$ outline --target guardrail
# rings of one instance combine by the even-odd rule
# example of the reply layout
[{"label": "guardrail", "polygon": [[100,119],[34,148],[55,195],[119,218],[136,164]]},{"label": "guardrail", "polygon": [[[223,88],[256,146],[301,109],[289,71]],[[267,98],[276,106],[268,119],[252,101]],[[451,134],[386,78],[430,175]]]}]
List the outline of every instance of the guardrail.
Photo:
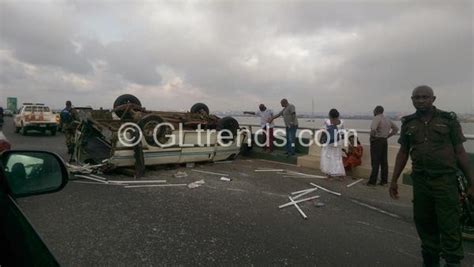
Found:
[{"label": "guardrail", "polygon": [[[314,132],[321,129],[322,128],[313,128],[303,127],[299,127],[298,130],[309,130],[313,132]],[[370,134],[370,130],[364,129],[352,129],[350,130],[355,130],[357,133]],[[257,124],[243,124],[243,126],[247,126],[250,127],[251,132],[253,132],[253,127],[261,128],[261,126]],[[465,136],[467,140],[474,140],[474,134],[466,134],[463,136]],[[285,129],[285,127],[283,126],[274,126],[274,128],[281,129]],[[399,133],[396,134],[399,135]]]}]

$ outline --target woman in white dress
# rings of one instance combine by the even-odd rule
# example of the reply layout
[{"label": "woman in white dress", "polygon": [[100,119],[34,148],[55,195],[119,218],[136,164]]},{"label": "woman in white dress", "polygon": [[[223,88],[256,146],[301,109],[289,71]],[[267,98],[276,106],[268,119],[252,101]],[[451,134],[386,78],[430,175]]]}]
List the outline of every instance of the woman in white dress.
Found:
[{"label": "woman in white dress", "polygon": [[320,168],[323,173],[327,175],[328,178],[335,177],[344,178],[346,175],[343,163],[342,156],[342,141],[341,134],[337,132],[343,128],[343,121],[339,119],[339,112],[335,109],[331,109],[329,113],[329,119],[326,119],[323,126],[327,131],[329,135],[326,139],[330,139],[326,143],[322,143],[321,155],[320,160]]}]

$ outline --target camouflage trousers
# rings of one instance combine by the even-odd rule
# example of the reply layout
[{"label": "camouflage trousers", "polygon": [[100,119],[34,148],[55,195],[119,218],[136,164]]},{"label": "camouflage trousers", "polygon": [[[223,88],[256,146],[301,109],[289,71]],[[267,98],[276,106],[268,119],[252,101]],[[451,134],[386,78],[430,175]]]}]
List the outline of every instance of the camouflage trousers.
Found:
[{"label": "camouflage trousers", "polygon": [[68,154],[72,155],[74,151],[75,141],[75,128],[69,127],[64,127],[63,130],[65,137],[66,145],[68,150]]},{"label": "camouflage trousers", "polygon": [[416,228],[422,243],[421,247],[425,265],[430,259],[435,261],[439,260],[439,256],[443,257],[447,263],[458,263],[463,257],[463,253],[462,238],[460,226],[460,204],[457,180],[455,174],[446,174],[435,178],[431,177],[416,175],[412,175],[413,179],[413,193],[414,217]]}]

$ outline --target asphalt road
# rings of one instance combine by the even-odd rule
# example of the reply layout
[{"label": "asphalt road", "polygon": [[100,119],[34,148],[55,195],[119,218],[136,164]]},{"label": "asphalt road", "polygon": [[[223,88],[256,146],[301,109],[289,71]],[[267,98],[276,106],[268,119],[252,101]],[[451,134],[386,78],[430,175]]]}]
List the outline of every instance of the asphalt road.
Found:
[{"label": "asphalt road", "polygon": [[[299,265],[336,266],[421,266],[418,238],[412,220],[410,191],[403,189],[401,201],[394,201],[388,198],[386,187],[368,188],[360,183],[350,188],[345,187],[352,181],[328,181],[317,179],[290,178],[271,172],[254,172],[258,168],[282,168],[300,172],[316,174],[314,170],[305,169],[257,160],[240,158],[231,163],[199,164],[192,168],[173,166],[147,170],[146,179],[164,179],[173,184],[188,183],[203,179],[206,184],[194,189],[183,187],[128,188],[113,185],[89,184],[82,180],[71,181],[62,192],[19,199],[20,206],[63,266],[103,265]],[[64,156],[66,151],[62,134],[53,137],[34,134],[23,136],[14,133],[8,118],[4,126],[4,133],[11,142],[14,149],[38,149],[52,151]],[[299,204],[309,218],[305,221],[294,207],[278,209],[278,205],[288,202],[288,193],[311,187],[310,181],[343,194],[339,197],[319,190],[308,196],[319,195],[320,199]],[[474,266],[474,244],[465,242],[465,259],[462,266]],[[220,181],[218,176],[192,171],[201,170],[230,174],[231,182]],[[185,171],[189,177],[181,178],[172,177],[178,171]],[[118,174],[106,176],[111,179],[131,179]],[[317,202],[324,203],[323,207],[315,207]]]}]

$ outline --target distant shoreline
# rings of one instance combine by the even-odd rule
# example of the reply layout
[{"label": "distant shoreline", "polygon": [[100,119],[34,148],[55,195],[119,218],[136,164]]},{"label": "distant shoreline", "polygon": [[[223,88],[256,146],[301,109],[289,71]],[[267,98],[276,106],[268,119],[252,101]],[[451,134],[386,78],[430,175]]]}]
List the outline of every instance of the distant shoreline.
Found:
[{"label": "distant shoreline", "polygon": [[[365,120],[372,120],[374,116],[364,115],[352,115],[350,116],[343,116],[344,119]],[[299,119],[323,119],[327,118],[327,116],[317,115],[312,116],[310,115],[300,115],[296,117]],[[474,123],[474,118],[458,118],[459,122],[464,123]],[[396,121],[400,121],[400,117],[396,116],[386,116],[392,120]],[[252,115],[234,114],[230,116],[249,117],[253,117]]]}]

